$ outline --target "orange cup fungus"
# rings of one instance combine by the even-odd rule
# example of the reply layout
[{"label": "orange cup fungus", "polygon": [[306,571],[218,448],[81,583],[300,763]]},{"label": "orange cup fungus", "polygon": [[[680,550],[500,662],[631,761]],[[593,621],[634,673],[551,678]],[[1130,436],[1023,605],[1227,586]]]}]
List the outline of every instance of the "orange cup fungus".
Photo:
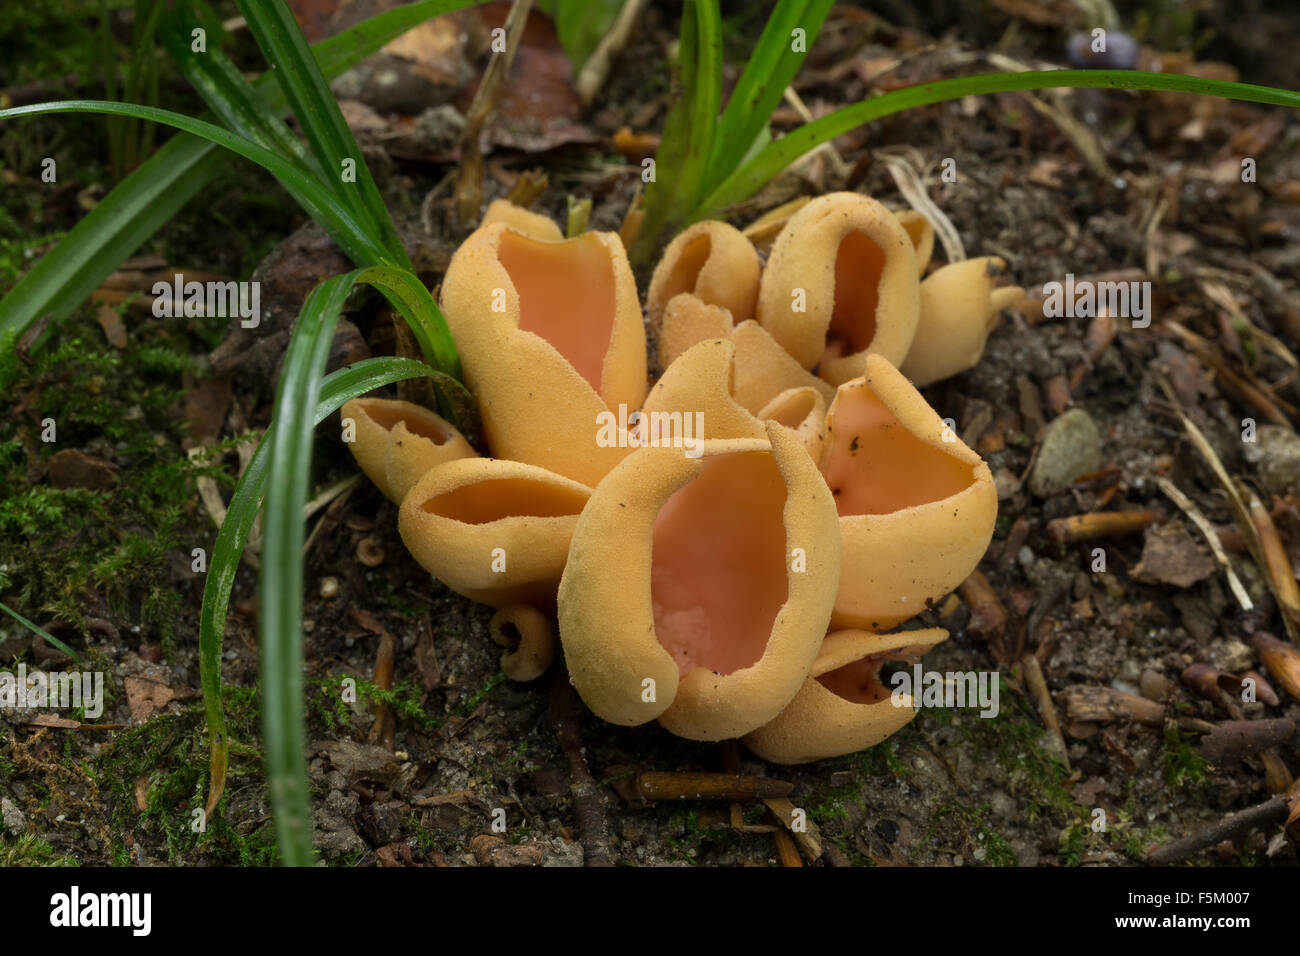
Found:
[{"label": "orange cup fungus", "polygon": [[991,538],[998,503],[989,469],[916,390],[975,364],[999,309],[1021,290],[993,288],[993,258],[947,265],[923,280],[935,239],[930,223],[914,211],[893,213],[867,196],[835,192],[808,202],[781,228],[764,268],[750,240],[725,222],[697,222],[670,242],[650,281],[645,310],[664,374],[647,392],[646,324],[619,236],[594,231],[566,240],[551,220],[497,201],[454,255],[442,285],[442,306],[481,413],[490,458],[480,458],[453,426],[419,406],[376,399],[353,400],[342,411],[355,425],[354,455],[364,471],[399,507],[398,530],[415,559],[453,590],[500,609],[490,628],[511,679],[533,680],[551,666],[553,608],[571,680],[593,713],[626,727],[656,720],[673,734],[702,741],[741,737],[758,756],[780,764],[812,761],[870,747],[908,723],[914,709],[884,688],[878,673],[885,661],[915,658],[947,637],[941,629],[885,634],[955,588],[977,565]]}]

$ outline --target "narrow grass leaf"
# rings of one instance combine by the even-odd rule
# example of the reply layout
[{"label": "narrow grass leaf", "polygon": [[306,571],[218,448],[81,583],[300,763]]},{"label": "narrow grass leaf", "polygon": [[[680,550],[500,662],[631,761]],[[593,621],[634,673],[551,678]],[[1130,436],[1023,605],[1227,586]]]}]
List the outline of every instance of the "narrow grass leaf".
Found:
[{"label": "narrow grass leaf", "polygon": [[0,609],[5,612],[31,631],[48,643],[70,657],[79,664],[81,659],[70,647],[0,601]]},{"label": "narrow grass leaf", "polygon": [[170,111],[138,105],[89,100],[70,100],[16,107],[0,111],[0,120],[29,115],[69,112],[92,112],[134,117],[163,123],[208,140],[258,164],[270,172],[299,198],[307,212],[322,225],[335,241],[354,262],[377,265],[389,262],[387,252],[374,241],[370,232],[319,182],[293,163],[267,148],[210,123]]},{"label": "narrow grass leaf", "polygon": [[[253,35],[275,73],[293,111],[326,173],[324,181],[339,201],[363,224],[376,243],[386,250],[391,261],[408,269],[411,265],[386,207],[354,137],[292,14],[283,0],[237,0]],[[350,170],[350,179],[344,179],[344,169]]]},{"label": "narrow grass leaf", "polygon": [[[210,775],[206,815],[214,813],[224,788],[229,749],[221,690],[221,658],[229,604],[240,560],[265,496],[271,442],[261,441],[235,489],[213,547],[202,600],[199,637],[201,686],[203,691],[210,744]],[[347,401],[392,382],[436,373],[431,367],[412,359],[384,357],[367,359],[325,376],[312,424],[318,425]]]},{"label": "narrow grass leaf", "polygon": [[[56,323],[69,315],[97,286],[228,165],[225,157],[208,141],[186,134],[174,136],[97,204],[56,247],[35,264],[0,303],[0,343],[18,341],[39,318],[49,317],[49,324],[34,339],[28,351],[37,351],[47,339]],[[452,0],[422,0],[372,17],[312,47],[322,73],[328,78],[339,74],[400,34],[429,18],[484,1],[468,3]],[[273,113],[279,117],[287,111],[287,101],[270,72],[253,83]]]},{"label": "narrow grass leaf", "polygon": [[444,317],[423,283],[411,271],[383,266],[367,269],[360,279],[376,286],[405,318],[415,337],[427,362],[446,375],[456,379],[461,378],[461,369],[457,350]]},{"label": "narrow grass leaf", "polygon": [[980,94],[1035,89],[1073,87],[1183,92],[1300,108],[1300,93],[1282,89],[1180,75],[1121,70],[1055,70],[991,74],[938,81],[901,89],[845,107],[798,128],[766,147],[753,159],[729,176],[693,210],[687,221],[695,222],[749,197],[799,157],[827,141],[864,124],[907,109]]},{"label": "narrow grass leaf", "polygon": [[[710,191],[741,165],[746,152],[759,137],[805,58],[807,49],[817,36],[834,0],[796,0],[777,3],[727,103],[714,142],[705,189]],[[795,30],[803,31],[797,38]]]},{"label": "narrow grass leaf", "polygon": [[272,450],[267,467],[263,545],[259,592],[263,730],[269,788],[282,862],[293,867],[313,864],[312,830],[306,755],[302,637],[303,570],[301,553],[304,539],[303,509],[309,496],[314,411],[319,401],[320,385],[338,315],[359,273],[355,272],[321,282],[309,295],[295,322],[277,389],[271,425],[267,435]]},{"label": "narrow grass leaf", "polygon": [[316,156],[308,151],[280,117],[269,106],[253,86],[219,49],[214,48],[202,53],[194,53],[190,37],[198,22],[186,7],[174,11],[165,21],[161,33],[164,45],[195,90],[228,129],[297,163],[316,178],[323,181],[325,172]]}]

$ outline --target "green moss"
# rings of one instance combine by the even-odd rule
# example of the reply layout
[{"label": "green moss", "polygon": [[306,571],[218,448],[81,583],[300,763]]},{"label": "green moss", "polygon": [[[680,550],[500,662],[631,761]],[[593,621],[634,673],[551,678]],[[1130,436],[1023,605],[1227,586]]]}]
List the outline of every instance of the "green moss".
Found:
[{"label": "green moss", "polygon": [[930,843],[956,850],[962,854],[965,862],[976,861],[993,866],[1013,866],[1018,864],[1017,857],[1006,840],[988,819],[990,808],[987,802],[975,805],[964,799],[955,799],[937,806],[929,818],[929,825],[923,837],[923,844]]},{"label": "green moss", "polygon": [[1085,842],[1090,831],[1088,825],[1082,820],[1075,820],[1060,833],[1058,854],[1064,866],[1077,866],[1081,864],[1085,848]]},{"label": "green moss", "polygon": [[465,697],[453,708],[453,713],[459,717],[466,717],[473,712],[492,690],[501,684],[507,679],[505,673],[498,670],[482,686]]},{"label": "green moss", "polygon": [[[44,626],[58,624],[84,631],[86,616],[139,624],[139,641],[160,642],[169,658],[177,629],[187,629],[185,587],[174,575],[187,572],[193,547],[210,548],[214,532],[195,495],[195,478],[218,471],[216,463],[192,465],[181,443],[188,436],[180,408],[199,344],[192,324],[131,316],[129,347],[122,350],[109,347],[86,307],[72,318],[44,349],[14,366],[15,413],[0,418],[0,483],[7,491],[0,503],[0,599]],[[45,472],[52,455],[70,449],[110,461],[117,468],[115,486],[106,490],[52,487]],[[53,419],[55,442],[46,442],[46,421]]]},{"label": "green moss", "polygon": [[309,724],[322,724],[329,734],[334,735],[352,727],[354,715],[349,702],[345,700],[343,695],[345,676],[332,676],[321,679],[307,681],[306,698],[306,711]]},{"label": "green moss", "polygon": [[1176,726],[1171,723],[1166,726],[1164,732],[1164,768],[1166,781],[1171,788],[1176,789],[1187,787],[1194,788],[1204,783],[1207,777],[1208,766],[1205,760],[1183,736]]},{"label": "green moss", "polygon": [[[110,821],[115,832],[146,832],[159,840],[170,864],[193,863],[199,855],[216,864],[269,865],[275,858],[274,835],[263,813],[231,808],[229,787],[216,812],[205,821],[195,813],[205,805],[209,766],[209,752],[202,705],[197,702],[178,714],[159,714],[142,725],[120,732],[90,765],[89,775],[109,798]],[[261,754],[251,747],[235,745],[234,741],[255,739],[259,719],[248,692],[229,688],[223,696],[227,703],[227,724],[232,743],[229,777],[262,777]],[[137,781],[144,795],[145,810],[137,809]],[[114,859],[129,852],[114,850]],[[233,813],[244,819],[231,819]]]},{"label": "green moss", "polygon": [[0,867],[33,866],[46,866],[67,867],[78,866],[77,861],[73,857],[56,853],[49,843],[31,834],[25,834],[13,840],[0,831]]},{"label": "green moss", "polygon": [[[408,679],[400,681],[391,689],[384,689],[365,679],[342,675],[335,675],[324,678],[308,681],[307,706],[309,719],[319,723],[332,735],[352,728],[355,716],[351,702],[344,699],[344,681],[354,681],[357,704],[368,707],[379,701],[386,703],[399,722],[425,733],[432,733],[445,722],[443,718],[428,711],[421,705],[423,690],[415,681]],[[484,694],[501,681],[497,680],[480,692]]]},{"label": "green moss", "polygon": [[1063,763],[1043,747],[1043,731],[1029,711],[1023,699],[1003,689],[999,699],[1005,703],[996,717],[984,718],[959,715],[956,726],[977,753],[991,754],[1006,775],[1009,793],[1018,798],[1031,822],[1047,814],[1059,818],[1076,814],[1079,810],[1063,782],[1070,776]]}]

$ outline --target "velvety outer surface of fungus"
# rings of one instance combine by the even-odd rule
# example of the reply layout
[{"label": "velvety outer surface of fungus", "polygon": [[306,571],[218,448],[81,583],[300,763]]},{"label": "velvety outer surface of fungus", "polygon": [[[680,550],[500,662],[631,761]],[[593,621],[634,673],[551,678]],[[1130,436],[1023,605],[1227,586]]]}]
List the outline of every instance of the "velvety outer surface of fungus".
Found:
[{"label": "velvety outer surface of fungus", "polygon": [[973,479],[973,468],[911,434],[864,384],[841,393],[823,471],[840,515],[881,515],[947,498],[970,487]]},{"label": "velvety outer surface of fungus", "polygon": [[582,511],[587,499],[574,491],[518,478],[504,478],[481,481],[463,486],[423,502],[422,509],[429,513],[467,524],[484,524],[510,517],[559,517],[575,515]]},{"label": "velvety outer surface of fungus", "polygon": [[828,328],[826,352],[822,362],[869,349],[875,336],[879,281],[885,264],[885,255],[876,242],[862,232],[851,232],[841,240],[836,256],[834,298],[831,320]]},{"label": "velvety outer surface of fungus", "polygon": [[712,241],[707,233],[689,241],[683,249],[678,260],[673,266],[664,284],[664,290],[660,296],[665,304],[675,295],[686,292],[694,292],[701,272],[712,250]]},{"label": "velvety outer surface of fungus", "polygon": [[783,398],[778,404],[775,400],[765,407],[765,418],[779,423],[791,429],[797,429],[814,409],[817,401],[816,393],[810,389],[792,390],[793,394]]},{"label": "velvety outer surface of fungus", "polygon": [[615,314],[615,282],[608,252],[592,233],[564,242],[539,241],[507,230],[499,242],[498,255],[518,294],[520,305],[520,330],[538,335],[556,348],[597,392],[601,391],[603,364],[610,344]]},{"label": "velvety outer surface of fungus", "polygon": [[788,597],[783,512],[787,488],[771,455],[743,453],[705,460],[701,475],[675,492],[661,508],[654,524],[651,591],[655,627],[661,645],[672,654],[682,675],[699,666],[724,675],[755,664],[763,655],[776,615]]}]

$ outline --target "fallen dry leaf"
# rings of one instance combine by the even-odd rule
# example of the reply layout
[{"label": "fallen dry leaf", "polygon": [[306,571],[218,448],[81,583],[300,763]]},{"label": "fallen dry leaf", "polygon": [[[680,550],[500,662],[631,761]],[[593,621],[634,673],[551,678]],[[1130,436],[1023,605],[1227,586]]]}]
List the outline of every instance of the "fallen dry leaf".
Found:
[{"label": "fallen dry leaf", "polygon": [[228,375],[209,375],[188,389],[185,396],[185,414],[189,427],[190,438],[195,445],[211,445],[217,441],[233,398],[231,380]]},{"label": "fallen dry leaf", "polygon": [[162,709],[177,696],[175,691],[159,681],[129,675],[124,681],[128,704],[133,723],[143,723],[156,712]]},{"label": "fallen dry leaf", "polygon": [[1147,583],[1163,583],[1185,588],[1210,576],[1216,568],[1211,557],[1201,551],[1199,545],[1179,520],[1172,520],[1164,524],[1148,528],[1141,558],[1132,571],[1132,578]]},{"label": "fallen dry leaf", "polygon": [[[484,138],[488,143],[531,153],[546,151],[567,143],[597,143],[600,137],[580,122],[582,106],[573,83],[572,65],[560,45],[554,27],[548,18],[534,11],[529,14],[514,61],[485,127]],[[486,28],[503,27],[510,4],[494,3],[478,9]],[[479,85],[476,81],[461,92],[458,103],[464,113],[468,108]]]},{"label": "fallen dry leaf", "polygon": [[116,466],[107,461],[74,449],[65,449],[52,456],[48,463],[48,473],[51,485],[59,489],[74,488],[97,490],[109,490],[116,484]]},{"label": "fallen dry leaf", "polygon": [[103,331],[109,344],[116,348],[121,349],[125,348],[128,343],[127,331],[117,310],[108,304],[104,304],[97,310],[97,321]]}]

